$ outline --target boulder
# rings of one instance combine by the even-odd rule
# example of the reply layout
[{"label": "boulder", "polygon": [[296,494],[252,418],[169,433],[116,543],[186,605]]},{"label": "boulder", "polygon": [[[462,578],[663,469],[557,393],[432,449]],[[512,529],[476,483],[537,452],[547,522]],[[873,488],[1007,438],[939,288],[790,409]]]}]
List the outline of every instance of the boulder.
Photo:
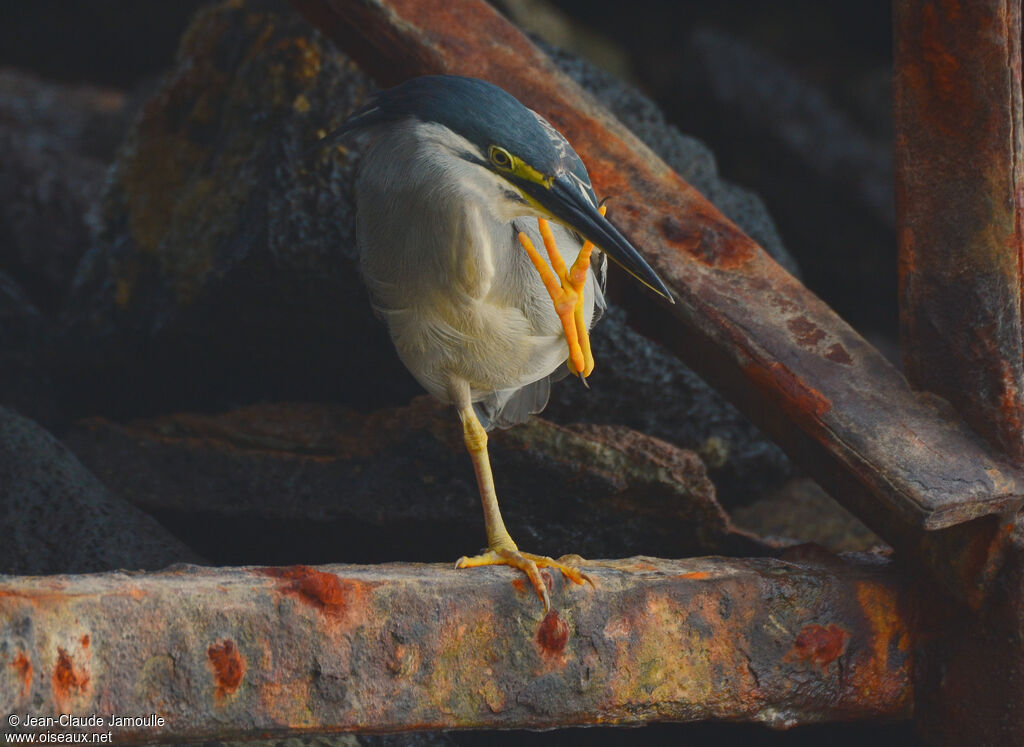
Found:
[{"label": "boulder", "polygon": [[0,150],[5,156],[0,161],[0,267],[21,283],[39,308],[51,314],[60,310],[66,300],[77,265],[92,242],[98,221],[99,196],[116,146],[126,128],[126,96],[119,91],[83,85],[77,86],[45,81],[23,72],[3,68],[0,72]]},{"label": "boulder", "polygon": [[0,572],[10,574],[30,574],[80,573],[122,569],[158,570],[176,562],[201,562],[200,556],[171,535],[141,510],[115,497],[60,443],[35,423],[7,409],[0,408],[0,533],[5,539],[0,545]]}]

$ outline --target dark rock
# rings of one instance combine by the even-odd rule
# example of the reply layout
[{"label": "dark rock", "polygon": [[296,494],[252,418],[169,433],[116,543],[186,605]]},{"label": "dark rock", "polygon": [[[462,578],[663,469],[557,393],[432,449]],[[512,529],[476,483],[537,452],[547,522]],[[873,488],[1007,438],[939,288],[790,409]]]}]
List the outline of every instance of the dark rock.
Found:
[{"label": "dark rock", "polygon": [[35,423],[0,407],[0,533],[5,539],[0,545],[0,572],[14,574],[78,573],[119,569],[159,569],[176,562],[198,562],[198,556],[173,537],[142,511],[116,498],[62,445]]},{"label": "dark rock", "polygon": [[[66,340],[79,363],[69,388],[78,398],[78,411],[129,417],[181,409],[219,409],[254,400],[330,400],[367,410],[404,403],[421,390],[398,361],[383,325],[374,320],[355,266],[351,186],[358,153],[339,148],[321,154],[312,148],[318,134],[339,124],[372,86],[367,79],[281,2],[253,0],[203,10],[183,40],[179,64],[146,107],[115,168],[105,206],[105,238],[83,264]],[[778,481],[789,470],[781,454],[659,348],[623,330],[625,341],[607,355],[627,354],[638,362],[628,377],[636,392],[654,392],[669,375],[680,380],[670,393],[687,398],[668,410],[654,397],[636,397],[623,405],[611,395],[588,402],[587,421],[609,423],[660,424],[660,434],[700,448],[715,436],[728,450],[726,474]],[[676,167],[709,189],[731,190],[718,182],[709,151],[668,127],[651,103],[580,62],[564,59],[565,68],[612,103],[627,123],[639,129]],[[755,203],[739,198],[751,210],[747,226],[786,260],[769,221]],[[595,337],[613,333],[623,318],[616,315]],[[681,423],[683,412],[706,419],[701,425]],[[624,366],[626,361],[605,359],[598,366]],[[567,404],[559,416],[576,419]],[[747,484],[743,493],[756,493],[761,487]]]},{"label": "dark rock", "polygon": [[318,135],[338,124],[362,99],[371,83],[281,2],[232,3],[201,11],[182,41],[179,64],[147,104],[114,169],[104,208],[105,238],[82,264],[67,336],[69,347],[84,365],[83,379],[67,383],[81,410],[123,415],[269,398],[336,398],[370,407],[407,400],[419,389],[392,352],[385,329],[374,321],[354,265],[353,210],[350,192],[354,158],[339,148],[324,156],[309,151]]},{"label": "dark rock", "polygon": [[0,270],[0,356],[15,358],[18,353],[31,348],[35,341],[44,336],[47,323],[45,318],[17,282]]},{"label": "dark rock", "polygon": [[[425,395],[409,406],[363,415],[338,405],[256,405],[222,415],[177,415],[121,426],[95,418],[68,435],[69,446],[117,493],[160,518],[217,563],[368,562],[387,560],[443,561],[475,552],[484,539],[479,495],[454,411]],[[559,427],[537,417],[526,425],[491,434],[490,451],[498,491],[510,533],[525,550],[557,555],[572,552],[594,557],[624,556],[641,550],[669,555],[764,551],[765,547],[731,529],[698,455],[620,426]]]},{"label": "dark rock", "polygon": [[822,294],[834,308],[857,325],[892,333],[896,319],[896,277],[892,149],[891,138],[868,134],[819,89],[781,61],[724,32],[701,27],[686,40],[685,77],[678,81],[676,98],[681,125],[708,135],[711,146],[728,157],[727,170],[731,177],[769,196],[774,216],[810,287]]},{"label": "dark rock", "polygon": [[106,163],[111,161],[134,113],[129,96],[120,90],[84,84],[74,85],[43,79],[26,71],[0,68],[0,126],[16,131],[24,147],[37,150],[59,150],[68,151]]},{"label": "dark rock", "polygon": [[735,509],[731,513],[737,525],[763,536],[785,538],[789,541],[812,542],[834,552],[859,552],[884,547],[883,541],[855,517],[838,504],[810,479],[800,478],[791,481],[776,491],[753,504]]},{"label": "dark rock", "polygon": [[52,369],[61,365],[71,373],[78,369],[75,360],[59,360],[55,354],[56,318],[66,301],[78,262],[95,239],[99,204],[108,162],[113,159],[115,145],[127,127],[126,97],[119,92],[82,85],[63,85],[41,80],[24,72],[0,69],[0,189],[0,405],[11,407],[52,428],[63,423]]},{"label": "dark rock", "polygon": [[18,283],[0,270],[0,405],[14,408],[46,424],[52,424],[58,419],[53,382],[41,361],[49,349],[54,333],[51,321],[42,314]]},{"label": "dark rock", "polygon": [[44,313],[53,313],[64,304],[77,264],[93,240],[100,195],[115,144],[125,129],[125,96],[120,92],[90,87],[54,84],[14,70],[0,70],[0,150],[5,156],[0,161],[0,267],[17,279]]},{"label": "dark rock", "polygon": [[104,82],[109,85],[134,86],[142,79],[158,74],[170,64],[180,35],[195,9],[209,0],[179,0],[169,3],[154,3],[142,9],[135,0],[101,0],[90,4],[68,3],[57,0],[40,0],[20,5],[8,4],[3,23],[0,27],[0,65],[11,65],[33,70],[45,76],[64,80]]}]

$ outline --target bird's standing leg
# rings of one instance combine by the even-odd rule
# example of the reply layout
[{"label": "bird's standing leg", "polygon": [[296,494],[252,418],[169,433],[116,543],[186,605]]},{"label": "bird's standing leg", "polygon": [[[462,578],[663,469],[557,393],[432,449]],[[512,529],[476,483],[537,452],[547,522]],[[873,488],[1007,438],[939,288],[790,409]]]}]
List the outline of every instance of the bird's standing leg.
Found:
[{"label": "bird's standing leg", "polygon": [[540,575],[539,568],[544,567],[556,568],[569,579],[578,584],[591,580],[578,569],[548,557],[520,552],[508,532],[500,513],[487,448],[487,434],[477,417],[470,403],[459,407],[459,415],[463,425],[464,440],[473,462],[483,507],[488,545],[488,551],[478,556],[460,558],[456,564],[457,569],[493,565],[507,565],[524,571],[544,605],[545,613],[551,606],[546,585]]},{"label": "bird's standing leg", "polygon": [[[586,321],[584,317],[584,290],[594,246],[589,240],[584,243],[571,268],[567,267],[559,251],[547,220],[539,218],[538,225],[551,264],[550,268],[525,233],[520,232],[517,237],[534,265],[554,303],[555,310],[561,321],[569,349],[569,367],[571,372],[585,378],[593,372],[594,363]],[[599,209],[600,214],[605,216],[606,208],[603,204]]]}]

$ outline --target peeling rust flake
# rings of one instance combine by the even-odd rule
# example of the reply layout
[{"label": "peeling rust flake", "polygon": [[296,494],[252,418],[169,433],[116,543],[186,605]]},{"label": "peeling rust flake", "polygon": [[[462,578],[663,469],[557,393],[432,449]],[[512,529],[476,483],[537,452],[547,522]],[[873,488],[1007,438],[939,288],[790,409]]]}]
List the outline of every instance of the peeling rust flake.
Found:
[{"label": "peeling rust flake", "polygon": [[825,358],[833,362],[843,365],[850,365],[854,362],[847,350],[840,343],[835,343],[828,348],[825,353]]},{"label": "peeling rust flake", "polygon": [[798,345],[806,349],[813,349],[826,337],[826,333],[813,322],[805,316],[800,316],[787,320],[787,326]]},{"label": "peeling rust flake", "polygon": [[17,673],[22,682],[22,697],[27,696],[31,689],[34,669],[32,664],[26,653],[22,651],[17,654],[11,662],[11,666]]},{"label": "peeling rust flake", "polygon": [[536,640],[543,653],[550,655],[561,654],[565,648],[569,638],[570,633],[568,624],[554,608],[547,613],[537,631]]},{"label": "peeling rust flake", "polygon": [[339,617],[345,613],[352,591],[353,582],[343,582],[335,575],[302,565],[281,568],[271,567],[261,569],[260,573],[284,581],[278,586],[281,592],[295,597],[305,604],[315,607],[327,615]]},{"label": "peeling rust flake", "polygon": [[88,672],[76,666],[70,656],[64,648],[58,647],[58,656],[52,677],[52,686],[55,699],[60,705],[74,695],[79,695],[85,692],[90,680]]},{"label": "peeling rust flake", "polygon": [[207,650],[207,657],[214,675],[215,697],[222,699],[234,693],[238,688],[247,670],[246,661],[232,640],[226,639],[220,643],[210,645]]},{"label": "peeling rust flake", "polygon": [[797,659],[815,664],[823,669],[844,654],[850,637],[849,632],[834,624],[824,626],[817,624],[812,624],[804,627],[796,637],[793,648],[793,653]]}]

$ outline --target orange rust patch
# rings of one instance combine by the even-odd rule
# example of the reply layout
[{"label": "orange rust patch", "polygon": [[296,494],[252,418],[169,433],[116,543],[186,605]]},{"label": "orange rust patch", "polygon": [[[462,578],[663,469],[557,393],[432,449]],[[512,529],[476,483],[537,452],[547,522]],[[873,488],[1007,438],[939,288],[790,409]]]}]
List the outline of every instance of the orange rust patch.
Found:
[{"label": "orange rust patch", "polygon": [[83,649],[88,649],[90,645],[91,641],[89,634],[83,634],[80,640]]},{"label": "orange rust patch", "polygon": [[853,362],[852,358],[842,345],[838,343],[835,343],[828,348],[824,357],[829,360],[842,365],[849,365]]},{"label": "orange rust patch", "polygon": [[514,578],[511,583],[515,589],[519,592],[526,592],[526,587],[523,579],[519,578]]},{"label": "orange rust patch", "polygon": [[246,662],[234,643],[231,639],[225,639],[219,644],[214,644],[208,647],[207,654],[208,660],[213,671],[216,688],[215,697],[223,698],[235,692],[238,688],[247,670]]},{"label": "orange rust patch", "polygon": [[895,590],[878,583],[866,581],[855,584],[857,601],[871,629],[866,648],[862,655],[847,672],[848,685],[864,693],[870,693],[873,701],[904,704],[913,701],[913,688],[909,673],[913,670],[912,654],[913,648],[910,633],[906,626],[906,616],[899,608],[899,597]]},{"label": "orange rust patch", "polygon": [[787,319],[787,327],[793,335],[797,344],[806,349],[814,349],[826,336],[825,332],[805,316]]},{"label": "orange rust patch", "polygon": [[22,690],[21,694],[23,698],[30,692],[33,679],[33,665],[25,652],[19,652],[14,658],[11,663],[12,668],[17,672],[22,682]]},{"label": "orange rust patch", "polygon": [[320,571],[303,565],[282,568],[264,568],[259,572],[287,582],[280,585],[280,591],[295,597],[304,603],[314,607],[331,616],[340,617],[347,609],[351,595],[356,591],[356,583],[339,579],[336,575]]},{"label": "orange rust patch", "polygon": [[52,687],[55,699],[60,705],[73,694],[80,694],[84,692],[89,682],[89,675],[85,670],[75,666],[73,661],[65,649],[58,647],[58,659],[52,677]]},{"label": "orange rust patch", "polygon": [[798,659],[810,662],[824,669],[828,665],[841,656],[846,650],[850,635],[846,630],[834,624],[826,626],[812,624],[804,627],[796,637],[793,648],[793,652]]},{"label": "orange rust patch", "polygon": [[560,616],[556,610],[552,609],[546,615],[539,626],[536,636],[536,640],[543,653],[550,655],[557,655],[562,653],[568,641],[569,635],[569,626]]},{"label": "orange rust patch", "polygon": [[821,417],[831,409],[831,402],[818,391],[808,386],[785,365],[778,362],[773,362],[765,366],[753,362],[744,366],[744,372],[749,380],[763,393],[774,399],[781,396],[782,400],[781,405],[786,412],[797,421],[804,422],[808,416],[815,418]]},{"label": "orange rust patch", "polygon": [[701,571],[697,572],[692,572],[681,574],[680,573],[679,578],[684,578],[688,579],[701,580],[706,579],[710,577],[709,573],[705,571]]}]

